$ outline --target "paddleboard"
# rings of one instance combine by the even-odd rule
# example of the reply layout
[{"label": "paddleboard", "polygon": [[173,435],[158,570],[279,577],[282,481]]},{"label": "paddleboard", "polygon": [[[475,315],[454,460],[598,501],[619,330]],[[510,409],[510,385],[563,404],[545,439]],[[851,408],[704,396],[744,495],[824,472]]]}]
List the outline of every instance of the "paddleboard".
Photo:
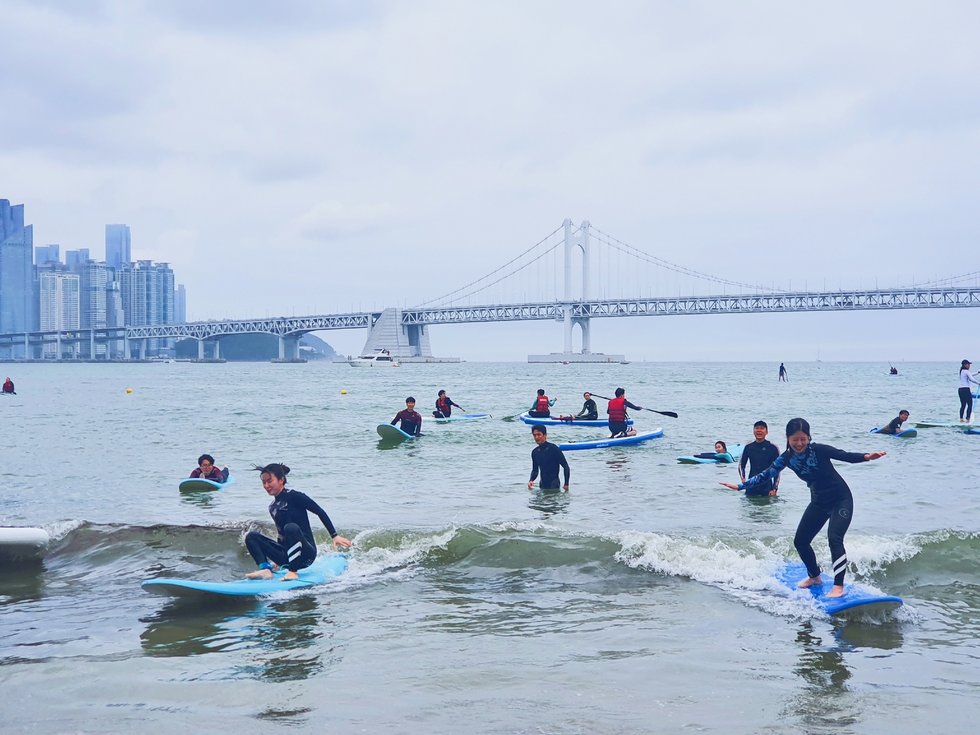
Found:
[{"label": "paddleboard", "polygon": [[382,439],[382,440],[397,441],[403,441],[406,439],[413,439],[413,436],[403,431],[399,428],[387,423],[382,423],[377,426],[377,432]]},{"label": "paddleboard", "polygon": [[966,434],[975,435],[980,435],[980,428],[971,428],[969,429],[964,430],[965,435]]},{"label": "paddleboard", "polygon": [[980,428],[980,424],[956,422],[913,422],[915,427],[920,428],[954,428],[961,429]]},{"label": "paddleboard", "polygon": [[[914,428],[906,428],[894,434],[889,434],[885,433],[886,436],[893,436],[899,438],[912,438],[917,436],[917,430]],[[869,433],[883,434],[879,427],[872,428]]]},{"label": "paddleboard", "polygon": [[[548,418],[535,418],[530,416],[526,412],[518,415],[519,420],[527,424],[538,424],[546,426],[554,426],[558,425],[563,426],[598,427],[608,427],[608,420],[586,420],[582,419],[570,420],[562,420],[554,417]],[[633,425],[633,419],[628,419],[626,423],[629,427]]]},{"label": "paddleboard", "polygon": [[612,438],[607,438],[568,443],[558,445],[561,450],[566,451],[570,451],[590,449],[596,449],[641,443],[655,438],[659,438],[663,436],[663,432],[662,427],[654,430],[635,434],[631,436]]},{"label": "paddleboard", "polygon": [[787,588],[794,591],[811,594],[816,604],[830,615],[853,611],[882,612],[894,610],[904,604],[900,597],[882,595],[876,591],[845,580],[845,594],[837,598],[829,598],[825,595],[833,588],[833,580],[825,574],[821,575],[822,585],[800,590],[796,585],[808,576],[805,566],[801,563],[789,563],[777,572],[776,579]]},{"label": "paddleboard", "polygon": [[470,421],[491,418],[493,417],[487,413],[473,413],[471,414],[465,414],[457,416],[453,416],[440,418],[433,418],[433,421],[441,424],[455,422]]},{"label": "paddleboard", "polygon": [[682,456],[677,458],[678,463],[693,464],[724,464],[737,462],[740,458],[743,450],[743,445],[734,445],[728,452],[714,455],[714,458],[707,457],[687,456]]},{"label": "paddleboard", "polygon": [[154,594],[183,597],[210,594],[227,596],[248,597],[262,596],[279,592],[306,588],[325,583],[346,571],[348,564],[347,554],[330,553],[319,556],[309,567],[298,571],[299,580],[282,581],[285,570],[276,571],[271,580],[253,579],[244,579],[228,582],[218,582],[168,578],[161,578],[142,581],[141,587],[146,591]]},{"label": "paddleboard", "polygon": [[205,478],[186,478],[179,483],[179,492],[195,492],[219,490],[229,485],[234,484],[235,480],[234,476],[230,474],[225,483],[221,483]]},{"label": "paddleboard", "polygon": [[42,558],[50,540],[50,536],[44,529],[29,527],[0,527],[0,557],[7,559],[38,559]]}]

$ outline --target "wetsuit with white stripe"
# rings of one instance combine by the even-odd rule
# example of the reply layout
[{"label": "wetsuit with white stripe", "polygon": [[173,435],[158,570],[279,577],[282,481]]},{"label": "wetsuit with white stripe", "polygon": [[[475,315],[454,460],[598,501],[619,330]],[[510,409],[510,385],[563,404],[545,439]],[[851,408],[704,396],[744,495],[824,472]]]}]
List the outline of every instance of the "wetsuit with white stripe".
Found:
[{"label": "wetsuit with white stripe", "polygon": [[828,520],[828,540],[831,554],[835,585],[842,585],[846,571],[847,561],[843,540],[850,523],[853,511],[853,499],[849,487],[834,467],[831,460],[855,463],[867,461],[864,454],[843,451],[828,445],[810,443],[801,454],[789,449],[782,453],[769,468],[740,484],[738,489],[751,489],[767,481],[775,481],[783,469],[789,467],[810,489],[811,499],[799,523],[794,540],[794,544],[811,577],[817,577],[821,572],[811,545],[813,539]]},{"label": "wetsuit with white stripe", "polygon": [[317,503],[304,493],[286,488],[276,496],[268,508],[277,529],[278,537],[275,541],[254,531],[247,534],[245,542],[250,554],[260,566],[271,561],[282,567],[295,571],[309,566],[317,557],[317,549],[308,514],[312,513],[318,517],[327,529],[332,539],[337,536],[337,532],[328,515]]}]

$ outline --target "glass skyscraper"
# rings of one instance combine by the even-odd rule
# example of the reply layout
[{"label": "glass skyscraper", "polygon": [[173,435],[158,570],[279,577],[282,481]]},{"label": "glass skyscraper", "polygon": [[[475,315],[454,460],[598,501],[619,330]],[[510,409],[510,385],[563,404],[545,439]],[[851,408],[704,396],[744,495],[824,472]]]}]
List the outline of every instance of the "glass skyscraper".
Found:
[{"label": "glass skyscraper", "polygon": [[[33,226],[24,224],[24,205],[11,206],[9,200],[0,199],[0,333],[25,332],[35,330],[36,308],[34,302],[33,246]],[[25,347],[20,346],[7,353],[13,357],[26,357]]]},{"label": "glass skyscraper", "polygon": [[132,262],[131,251],[131,237],[130,226],[123,224],[106,224],[105,229],[105,263],[111,267],[118,269],[124,264]]}]

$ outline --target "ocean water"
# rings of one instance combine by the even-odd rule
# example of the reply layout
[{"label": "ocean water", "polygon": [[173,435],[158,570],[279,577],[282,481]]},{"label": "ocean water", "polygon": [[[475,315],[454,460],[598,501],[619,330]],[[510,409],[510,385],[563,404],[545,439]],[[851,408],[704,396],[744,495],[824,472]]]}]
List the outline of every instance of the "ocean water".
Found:
[{"label": "ocean water", "polygon": [[[980,472],[980,438],[949,429],[925,429],[909,441],[867,433],[907,407],[914,420],[956,420],[957,364],[901,364],[898,377],[881,364],[788,364],[790,383],[776,382],[776,364],[509,365],[505,364],[408,365],[386,370],[313,363],[304,365],[167,363],[147,365],[7,365],[19,395],[0,399],[2,442],[0,525],[42,526],[54,539],[42,564],[4,562],[0,578],[0,729],[5,733],[165,733],[255,731],[394,733],[888,733],[971,733],[980,710]],[[906,606],[892,615],[832,619],[776,584],[772,574],[784,561],[796,561],[791,538],[809,495],[803,483],[786,472],[778,499],[748,499],[717,484],[737,479],[735,466],[679,465],[676,456],[710,450],[715,440],[747,444],[753,421],[765,418],[778,445],[786,421],[798,415],[811,421],[814,440],[854,451],[887,450],[881,461],[840,467],[855,496],[855,516],[847,537],[851,581],[905,598]],[[251,528],[269,529],[268,499],[250,466],[273,461],[290,464],[289,483],[323,504],[341,533],[354,540],[349,573],[327,586],[258,600],[173,600],[142,592],[141,580],[162,576],[228,580],[254,569],[241,538]],[[618,385],[640,406],[679,412],[678,420],[636,411],[638,429],[664,427],[665,437],[638,446],[570,453],[571,491],[557,495],[528,492],[530,427],[513,419],[542,387],[559,399],[553,411],[578,411],[584,389],[610,396]],[[392,448],[379,444],[374,425],[390,420],[411,393],[426,416],[440,387],[469,411],[490,411],[490,421],[423,426],[424,437]],[[181,495],[176,486],[206,450],[231,467],[236,483],[213,494]],[[556,441],[601,436],[604,430],[556,426]],[[824,565],[828,557],[825,535],[813,544]],[[322,550],[329,547],[326,531],[316,529]]]}]

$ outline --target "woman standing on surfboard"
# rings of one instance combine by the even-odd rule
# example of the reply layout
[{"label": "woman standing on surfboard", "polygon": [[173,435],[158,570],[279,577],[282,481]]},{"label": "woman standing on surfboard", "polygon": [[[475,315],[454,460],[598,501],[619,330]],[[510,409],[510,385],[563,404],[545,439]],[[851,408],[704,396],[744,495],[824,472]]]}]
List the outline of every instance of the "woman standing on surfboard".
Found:
[{"label": "woman standing on surfboard", "polygon": [[972,414],[973,402],[973,395],[970,385],[972,383],[980,386],[979,382],[971,376],[970,371],[972,363],[968,360],[964,359],[961,363],[961,367],[959,373],[959,386],[958,393],[960,401],[960,410],[959,412],[960,422],[966,423],[970,423]]},{"label": "woman standing on surfboard", "polygon": [[269,507],[269,511],[277,528],[278,538],[273,540],[255,531],[246,534],[245,545],[260,569],[245,576],[250,579],[271,579],[274,571],[281,566],[288,570],[282,581],[297,579],[296,571],[307,567],[316,559],[317,549],[308,515],[312,513],[320,519],[330,534],[334,548],[341,546],[348,549],[351,545],[350,540],[338,534],[326,512],[314,501],[303,493],[285,487],[290,467],[280,463],[272,463],[265,466],[253,468],[259,471],[263,487],[273,500]]},{"label": "woman standing on surfboard", "polygon": [[821,585],[821,571],[811,545],[812,540],[824,525],[828,523],[828,537],[835,583],[827,598],[843,596],[847,559],[843,540],[850,523],[853,511],[853,499],[849,487],[833,466],[831,460],[856,463],[874,460],[885,456],[886,452],[880,451],[864,454],[848,452],[826,445],[812,443],[809,423],[801,418],[793,418],[786,425],[787,449],[767,469],[739,484],[721,483],[725,487],[735,490],[750,489],[769,480],[774,482],[782,470],[788,466],[809,487],[811,499],[799,523],[794,540],[794,545],[807,570],[808,577],[800,582],[798,586],[804,588]]}]

